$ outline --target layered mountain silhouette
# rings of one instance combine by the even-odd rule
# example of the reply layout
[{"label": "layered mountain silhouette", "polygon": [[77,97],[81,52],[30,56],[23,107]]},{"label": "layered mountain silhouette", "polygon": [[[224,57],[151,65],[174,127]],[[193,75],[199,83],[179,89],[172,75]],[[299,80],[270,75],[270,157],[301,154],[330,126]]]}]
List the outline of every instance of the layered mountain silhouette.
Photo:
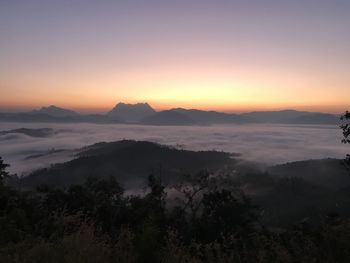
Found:
[{"label": "layered mountain silhouette", "polygon": [[46,107],[42,107],[42,108],[38,110],[34,110],[30,113],[35,114],[42,114],[51,116],[56,117],[75,117],[79,115],[79,114],[71,110],[60,108],[53,105]]},{"label": "layered mountain silhouette", "polygon": [[83,115],[68,109],[60,108],[53,105],[29,112],[9,113],[0,113],[0,121],[5,122],[73,122],[108,123],[125,123],[155,125],[200,125],[223,124],[263,123],[296,124],[339,124],[339,116],[325,113],[290,110],[274,111],[261,111],[239,114],[191,109],[176,108],[157,112],[147,103],[128,104],[122,103],[118,103],[112,110],[105,114],[95,114]]},{"label": "layered mountain silhouette", "polygon": [[339,124],[339,117],[335,115],[331,114],[314,112],[298,111],[294,110],[284,110],[280,111],[266,111],[245,113],[240,116],[251,118],[257,122],[266,123],[282,123],[289,124],[287,123],[294,124]]},{"label": "layered mountain silhouette", "polygon": [[28,129],[30,128],[20,128],[18,129],[8,130],[4,131],[0,131],[0,135],[17,134],[23,134],[32,137],[39,137],[37,138],[45,137],[49,137],[59,132],[54,130],[50,128]]},{"label": "layered mountain silhouette", "polygon": [[189,117],[190,118],[195,122],[199,124],[209,124],[240,123],[255,122],[252,118],[236,114],[232,114],[220,112],[212,111],[206,111],[194,109],[189,109],[177,108],[172,110],[172,111],[177,112]]},{"label": "layered mountain silhouette", "polygon": [[128,104],[122,103],[118,103],[111,111],[106,114],[112,119],[116,119],[121,120],[125,122],[131,122],[135,123],[140,121],[145,118],[155,114],[157,112],[147,103]]},{"label": "layered mountain silhouette", "polygon": [[299,111],[293,110],[284,110],[280,111],[259,111],[255,112],[243,113],[242,116],[250,118],[260,122],[267,123],[282,123],[286,121],[310,114],[310,112]]},{"label": "layered mountain silhouette", "polygon": [[187,115],[173,110],[167,110],[165,111],[161,111],[143,119],[142,119],[141,123],[143,124],[154,125],[193,125],[197,123],[191,118]]}]

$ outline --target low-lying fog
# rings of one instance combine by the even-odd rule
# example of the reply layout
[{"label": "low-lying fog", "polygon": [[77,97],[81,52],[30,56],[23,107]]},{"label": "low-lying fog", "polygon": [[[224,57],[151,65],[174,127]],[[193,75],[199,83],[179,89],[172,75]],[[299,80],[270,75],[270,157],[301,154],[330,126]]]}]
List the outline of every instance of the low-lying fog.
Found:
[{"label": "low-lying fog", "polygon": [[[192,150],[220,150],[230,152],[241,153],[243,158],[267,164],[275,164],[299,160],[324,158],[328,157],[343,158],[347,152],[347,147],[341,143],[342,132],[337,126],[291,125],[278,125],[266,124],[198,126],[152,126],[130,125],[71,124],[29,123],[0,123],[0,130],[9,130],[19,128],[51,128],[61,132],[47,138],[36,138],[21,134],[14,134],[0,135],[0,154],[6,162],[12,165],[10,171],[20,174],[25,173],[35,168],[42,167],[54,162],[59,162],[71,159],[75,152],[71,150],[102,141],[113,141],[125,139],[145,140]],[[28,157],[42,154],[51,150],[51,154],[45,157],[33,158]],[[60,150],[70,150],[55,152],[51,149]]]}]

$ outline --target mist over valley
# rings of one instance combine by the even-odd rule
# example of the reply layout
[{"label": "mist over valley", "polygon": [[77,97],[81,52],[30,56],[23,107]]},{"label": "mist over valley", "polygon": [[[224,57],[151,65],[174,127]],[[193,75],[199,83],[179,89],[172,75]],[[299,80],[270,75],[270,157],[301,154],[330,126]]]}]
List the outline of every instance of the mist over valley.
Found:
[{"label": "mist over valley", "polygon": [[[221,125],[201,126],[161,126],[114,124],[101,124],[79,123],[75,124],[35,123],[0,123],[0,130],[5,132],[0,132],[0,145],[2,157],[12,164],[10,170],[20,175],[41,167],[57,162],[68,161],[73,157],[77,150],[85,146],[100,142],[109,142],[127,139],[149,141],[171,146],[177,148],[197,151],[204,150],[214,150],[240,154],[241,158],[260,163],[264,165],[281,164],[287,162],[311,159],[334,158],[343,158],[346,153],[346,146],[340,143],[342,134],[336,125],[302,125],[262,124]],[[31,129],[37,129],[48,128],[43,131],[50,131],[50,136],[34,136],[23,130],[16,130],[24,127]],[[40,154],[36,159],[27,157]],[[39,135],[37,130],[35,135]]]}]

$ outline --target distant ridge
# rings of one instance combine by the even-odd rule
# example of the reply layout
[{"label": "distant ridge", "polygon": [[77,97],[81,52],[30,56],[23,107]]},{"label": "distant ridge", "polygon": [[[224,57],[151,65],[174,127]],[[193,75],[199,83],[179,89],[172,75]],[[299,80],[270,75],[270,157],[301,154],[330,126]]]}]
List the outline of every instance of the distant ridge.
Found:
[{"label": "distant ridge", "polygon": [[311,112],[299,111],[288,109],[284,110],[278,111],[259,111],[244,113],[242,115],[253,119],[260,122],[269,123],[278,123],[282,122],[283,123],[287,121],[288,120],[299,118],[299,117],[309,115],[307,114],[312,114]]},{"label": "distant ridge", "polygon": [[272,123],[295,124],[339,124],[339,116],[331,114],[315,112],[298,111],[287,109],[289,110],[273,111],[263,111],[251,112],[242,114],[242,116],[248,117],[256,122],[263,123]]},{"label": "distant ridge", "polygon": [[335,115],[323,113],[309,113],[311,114],[303,115],[291,121],[298,124],[339,124],[339,117],[336,117]]},{"label": "distant ridge", "polygon": [[215,124],[236,123],[247,123],[252,121],[249,117],[241,116],[243,115],[234,114],[212,111],[206,111],[194,109],[193,109],[176,108],[171,110],[182,114],[189,117],[190,118],[195,122],[199,124]]},{"label": "distant ridge", "polygon": [[65,109],[53,105],[46,107],[42,107],[42,108],[38,110],[34,110],[30,113],[37,114],[44,114],[55,117],[70,117],[79,115],[79,114],[71,110]]},{"label": "distant ridge", "polygon": [[162,111],[154,114],[141,120],[142,125],[143,124],[152,125],[192,125],[196,124],[195,121],[185,114],[172,110],[165,110],[167,111]]},{"label": "distant ridge", "polygon": [[0,131],[0,135],[15,134],[17,133],[26,135],[32,137],[36,137],[40,138],[49,137],[53,135],[59,132],[57,132],[50,128],[28,129],[30,128],[18,128],[20,129],[16,129],[10,130]]},{"label": "distant ridge", "polygon": [[277,111],[258,111],[239,114],[193,109],[175,108],[157,112],[147,103],[143,103],[129,104],[120,102],[106,114],[91,114],[87,115],[79,114],[71,110],[58,107],[53,105],[29,112],[9,113],[0,113],[0,122],[68,122],[72,123],[77,122],[102,123],[126,123],[156,125],[192,125],[231,124],[256,123],[296,124],[310,124],[319,125],[323,124],[336,125],[340,123],[339,115],[325,113],[290,110],[292,109]]}]

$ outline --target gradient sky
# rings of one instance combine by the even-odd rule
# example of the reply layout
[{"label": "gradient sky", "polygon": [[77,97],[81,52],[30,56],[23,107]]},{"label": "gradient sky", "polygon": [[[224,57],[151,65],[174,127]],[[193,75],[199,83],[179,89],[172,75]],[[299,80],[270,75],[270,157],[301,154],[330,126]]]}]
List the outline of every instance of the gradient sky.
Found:
[{"label": "gradient sky", "polygon": [[160,109],[175,107],[210,109],[229,111],[241,111],[290,108],[334,112],[340,112],[350,108],[350,0],[342,0],[181,0],[0,0],[0,110],[30,109],[52,104],[84,111],[105,111],[119,101],[130,102],[148,102]]}]

